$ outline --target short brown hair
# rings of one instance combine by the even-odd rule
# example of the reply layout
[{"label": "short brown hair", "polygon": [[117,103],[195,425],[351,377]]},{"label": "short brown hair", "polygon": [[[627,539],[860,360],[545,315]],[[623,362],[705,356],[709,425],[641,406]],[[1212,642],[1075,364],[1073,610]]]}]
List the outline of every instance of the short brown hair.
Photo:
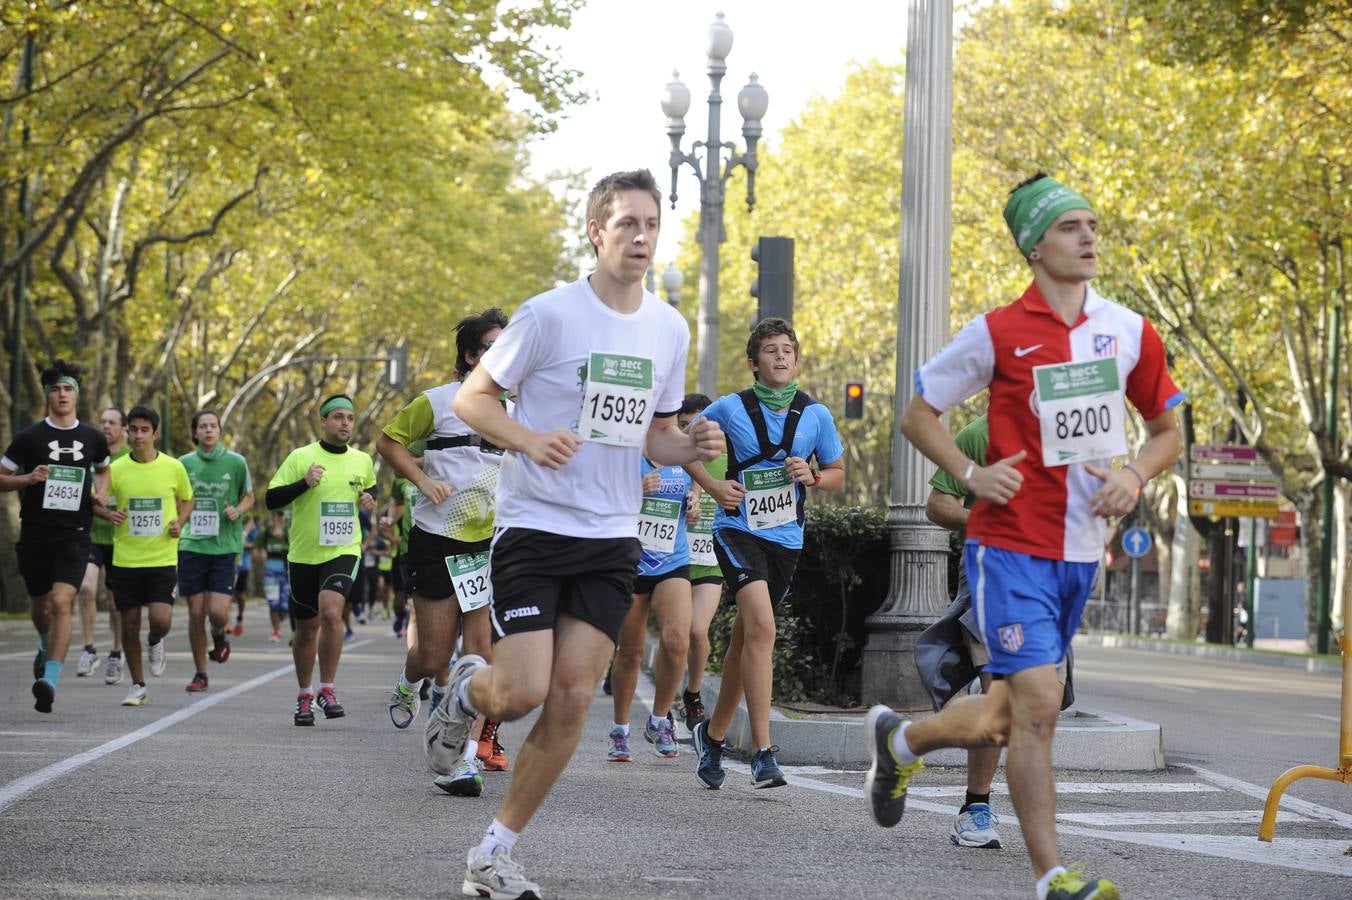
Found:
[{"label": "short brown hair", "polygon": [[[586,207],[586,222],[594,221],[603,224],[617,195],[626,190],[642,190],[647,192],[653,197],[658,209],[659,223],[661,212],[661,192],[651,172],[646,168],[631,171],[612,173],[599,180],[594,186],[589,194]],[[597,249],[593,246],[594,254]]]},{"label": "short brown hair", "polygon": [[769,338],[782,335],[790,338],[793,344],[795,356],[801,356],[800,345],[793,327],[783,318],[769,317],[758,322],[751,332],[746,347],[747,358],[755,364],[762,342]]}]

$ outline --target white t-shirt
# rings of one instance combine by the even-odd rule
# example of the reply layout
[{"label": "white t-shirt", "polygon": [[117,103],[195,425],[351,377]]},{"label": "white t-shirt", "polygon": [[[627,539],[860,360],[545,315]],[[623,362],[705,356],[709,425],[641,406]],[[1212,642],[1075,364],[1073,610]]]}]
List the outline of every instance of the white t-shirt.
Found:
[{"label": "white t-shirt", "polygon": [[[653,414],[676,414],[683,401],[689,330],[685,320],[670,306],[645,289],[639,310],[624,315],[605,305],[585,279],[529,299],[517,311],[480,363],[498,385],[517,392],[513,419],[539,434],[561,428],[577,431],[583,405],[586,367],[592,352],[645,358],[652,361],[653,403],[645,410],[644,427],[650,426]],[[584,538],[634,537],[642,497],[639,470],[642,448],[614,446],[589,440],[557,471],[535,465],[524,453],[507,453],[498,483],[496,521],[498,527],[519,527]]]},{"label": "white t-shirt", "polygon": [[426,495],[420,494],[413,513],[415,524],[426,532],[470,542],[486,539],[491,533],[494,516],[493,503],[502,455],[502,449],[479,443],[464,446],[440,447],[448,438],[461,438],[474,434],[471,428],[453,412],[453,398],[462,385],[457,381],[424,392],[433,410],[434,420],[433,432],[425,438],[424,471],[429,477],[450,484],[454,490],[441,504],[434,504]]}]

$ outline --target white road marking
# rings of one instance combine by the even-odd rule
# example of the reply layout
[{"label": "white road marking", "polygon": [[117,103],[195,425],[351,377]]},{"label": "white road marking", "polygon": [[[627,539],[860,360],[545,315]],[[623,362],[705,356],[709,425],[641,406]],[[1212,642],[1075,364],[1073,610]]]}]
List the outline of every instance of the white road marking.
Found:
[{"label": "white road marking", "polygon": [[[203,712],[216,705],[294,671],[293,663],[261,675],[221,692],[210,695],[127,734],[38,770],[0,787],[0,813],[26,795],[48,783],[117,751],[154,735]],[[374,642],[374,638],[346,644],[345,650],[352,649]]]},{"label": "white road marking", "polygon": [[1162,689],[1185,693],[1197,693],[1196,689],[1158,683],[1153,686]]},{"label": "white road marking", "polygon": [[[1218,793],[1222,789],[1212,785],[1196,782],[1059,782],[1056,787],[1058,795],[1193,793]],[[946,785],[942,786],[917,786],[909,789],[908,796],[939,797],[965,797],[966,787],[962,785]],[[992,793],[1008,794],[1008,784],[997,782],[992,784]]]},{"label": "white road marking", "polygon": [[[1159,825],[1192,825],[1211,824],[1244,825],[1258,824],[1262,817],[1262,810],[1160,811],[1105,812],[1101,813],[1057,813],[1057,820],[1078,824],[1099,827],[1133,827]],[[1286,811],[1279,811],[1277,821],[1282,822],[1310,822],[1309,818]]]},{"label": "white road marking", "polygon": [[[1352,816],[1334,809],[1292,797],[1287,793],[1280,802],[1280,807],[1302,814],[1311,818],[1333,823],[1345,828],[1352,829]],[[1270,789],[1192,765],[1185,764],[1181,767],[1189,769],[1205,780],[1222,788],[1234,791],[1265,802]],[[1282,841],[1279,835],[1278,842]]]},{"label": "white road marking", "polygon": [[1332,722],[1336,724],[1341,724],[1341,720],[1337,717],[1320,714],[1307,714],[1314,718]]}]

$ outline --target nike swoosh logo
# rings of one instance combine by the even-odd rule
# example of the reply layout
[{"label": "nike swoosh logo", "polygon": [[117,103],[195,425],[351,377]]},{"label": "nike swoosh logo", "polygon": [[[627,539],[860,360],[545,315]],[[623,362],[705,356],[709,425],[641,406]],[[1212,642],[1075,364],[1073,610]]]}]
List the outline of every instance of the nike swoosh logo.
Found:
[{"label": "nike swoosh logo", "polygon": [[1025,348],[1016,346],[1014,350],[1014,355],[1019,358],[1021,358],[1029,354],[1042,347],[1042,343]]}]

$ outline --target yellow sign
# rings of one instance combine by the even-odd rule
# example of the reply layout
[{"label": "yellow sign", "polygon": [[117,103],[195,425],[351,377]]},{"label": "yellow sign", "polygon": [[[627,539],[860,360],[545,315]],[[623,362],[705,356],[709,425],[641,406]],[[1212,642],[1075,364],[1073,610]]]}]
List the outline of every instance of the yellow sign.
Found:
[{"label": "yellow sign", "polygon": [[1240,517],[1275,518],[1278,512],[1278,501],[1254,501],[1211,499],[1190,499],[1189,504],[1189,513],[1194,516],[1221,518],[1231,516]]}]

